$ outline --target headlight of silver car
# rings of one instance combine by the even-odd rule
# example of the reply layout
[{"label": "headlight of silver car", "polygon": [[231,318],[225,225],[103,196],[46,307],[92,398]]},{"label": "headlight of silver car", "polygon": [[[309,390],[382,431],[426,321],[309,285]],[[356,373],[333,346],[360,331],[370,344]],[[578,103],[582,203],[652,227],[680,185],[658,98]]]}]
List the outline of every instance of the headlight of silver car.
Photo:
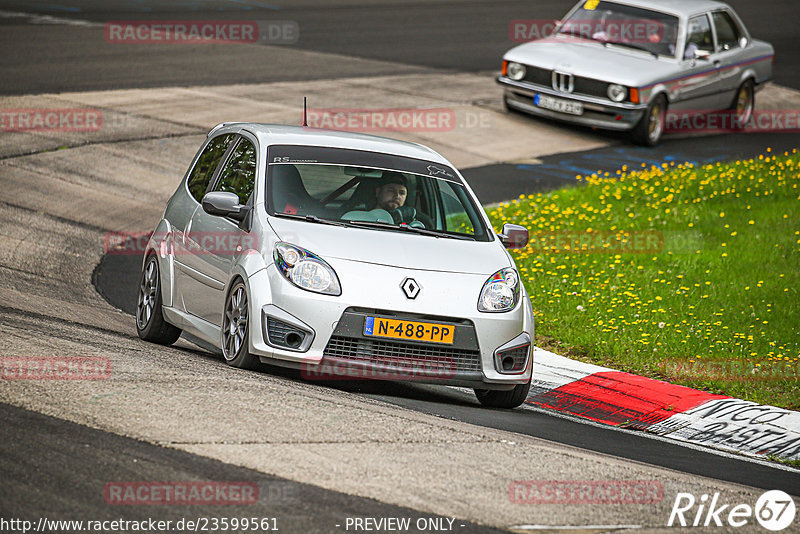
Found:
[{"label": "headlight of silver car", "polygon": [[338,296],[341,295],[341,287],[335,271],[323,260],[314,254],[298,246],[283,242],[278,242],[275,247],[273,255],[276,266],[286,279],[302,289],[313,292]]},{"label": "headlight of silver car", "polygon": [[511,268],[507,268],[497,272],[488,279],[484,285],[481,292],[478,303],[478,310],[482,312],[503,312],[511,310],[515,307],[519,300],[520,294],[520,282],[519,277],[515,269]]},{"label": "headlight of silver car", "polygon": [[514,62],[509,62],[507,68],[507,74],[510,79],[517,81],[523,79],[526,73],[526,70],[524,65]]},{"label": "headlight of silver car", "polygon": [[624,86],[617,84],[609,84],[607,91],[608,97],[615,102],[622,102],[626,98],[627,94],[627,90]]}]

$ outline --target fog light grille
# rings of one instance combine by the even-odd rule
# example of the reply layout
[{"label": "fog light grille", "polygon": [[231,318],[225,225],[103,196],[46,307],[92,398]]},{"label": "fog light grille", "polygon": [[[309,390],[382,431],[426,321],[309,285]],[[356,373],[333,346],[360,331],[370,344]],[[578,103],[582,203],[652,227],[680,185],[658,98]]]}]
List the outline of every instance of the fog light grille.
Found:
[{"label": "fog light grille", "polygon": [[270,344],[283,347],[294,349],[298,348],[304,341],[306,333],[289,324],[269,316],[267,319],[267,331]]},{"label": "fog light grille", "polygon": [[523,345],[512,349],[497,353],[496,357],[499,364],[498,371],[505,373],[518,373],[524,370],[527,362],[530,345]]}]

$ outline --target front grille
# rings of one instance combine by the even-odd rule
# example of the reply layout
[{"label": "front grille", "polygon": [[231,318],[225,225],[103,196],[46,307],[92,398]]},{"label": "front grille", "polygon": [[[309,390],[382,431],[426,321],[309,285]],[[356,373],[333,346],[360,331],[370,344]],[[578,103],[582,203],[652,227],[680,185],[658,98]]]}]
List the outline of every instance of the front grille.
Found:
[{"label": "front grille", "polygon": [[530,345],[525,345],[498,354],[498,359],[502,367],[502,362],[507,358],[512,358],[513,364],[510,368],[500,367],[505,372],[518,372],[524,370],[527,360]]},{"label": "front grille", "polygon": [[[292,348],[296,348],[301,344],[305,337],[306,333],[289,324],[269,316],[267,317],[267,329],[270,343],[280,346]],[[287,336],[291,334],[295,335],[287,340]]]},{"label": "front grille", "polygon": [[607,98],[608,83],[597,80],[586,78],[575,77],[574,82],[574,93],[582,94],[592,96]]},{"label": "front grille", "polygon": [[459,349],[428,344],[416,344],[388,341],[353,338],[340,336],[332,336],[323,353],[324,357],[340,359],[364,363],[377,364],[394,368],[415,371],[425,370],[436,371],[447,369],[457,372],[479,372],[481,368],[480,352],[476,350]]},{"label": "front grille", "polygon": [[[574,88],[573,93],[604,98],[607,98],[607,91],[609,83],[593,79],[574,76]],[[552,81],[553,71],[531,66],[526,66],[526,73],[523,80],[527,82],[551,88],[554,86]]]},{"label": "front grille", "polygon": [[548,87],[552,87],[552,71],[550,70],[530,66],[526,66],[526,73],[523,79],[528,82]]}]

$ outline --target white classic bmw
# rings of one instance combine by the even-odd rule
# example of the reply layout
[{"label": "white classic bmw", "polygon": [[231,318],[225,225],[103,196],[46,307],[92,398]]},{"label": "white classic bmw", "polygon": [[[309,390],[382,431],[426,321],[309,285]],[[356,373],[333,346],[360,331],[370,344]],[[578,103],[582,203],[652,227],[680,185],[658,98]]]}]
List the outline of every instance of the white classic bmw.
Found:
[{"label": "white classic bmw", "polygon": [[[164,344],[174,343],[182,333],[219,348],[228,364],[251,369],[258,361],[301,368],[307,377],[372,378],[425,381],[473,388],[483,406],[512,408],[521,404],[528,394],[532,371],[534,320],[530,301],[507,248],[525,246],[529,237],[526,228],[508,224],[498,236],[471,189],[456,169],[444,157],[424,146],[366,135],[266,124],[226,123],[212,129],[170,201],[146,249],[137,303],[136,326],[141,339]],[[327,372],[345,367],[348,373]]]},{"label": "white classic bmw", "polygon": [[729,110],[728,130],[743,129],[751,119],[755,104],[755,91],[771,79],[774,50],[770,44],[752,38],[739,17],[727,4],[711,0],[582,0],[556,26],[552,35],[511,49],[504,55],[501,74],[497,80],[504,88],[504,105],[508,109],[597,128],[630,132],[634,141],[644,145],[656,145],[664,132],[668,109],[687,116]]}]

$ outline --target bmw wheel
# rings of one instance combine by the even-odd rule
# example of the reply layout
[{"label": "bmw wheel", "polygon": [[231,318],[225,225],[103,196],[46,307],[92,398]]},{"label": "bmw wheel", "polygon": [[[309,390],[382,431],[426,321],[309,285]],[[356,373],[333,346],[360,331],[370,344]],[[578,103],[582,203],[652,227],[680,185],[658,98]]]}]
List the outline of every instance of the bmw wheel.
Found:
[{"label": "bmw wheel", "polygon": [[731,108],[734,114],[735,121],[734,124],[734,129],[739,130],[743,130],[751,120],[755,105],[755,93],[753,81],[749,78],[740,86],[732,103]]},{"label": "bmw wheel", "polygon": [[525,401],[528,395],[530,387],[530,380],[525,384],[516,385],[512,390],[489,390],[475,389],[474,391],[478,400],[483,407],[498,408],[505,408],[509,409],[518,407]]},{"label": "bmw wheel", "polygon": [[659,143],[665,128],[667,105],[666,98],[662,95],[656,97],[647,109],[644,115],[632,132],[632,140],[637,144],[645,146],[655,146]]},{"label": "bmw wheel", "polygon": [[226,363],[232,366],[243,369],[255,369],[258,363],[258,359],[249,353],[249,304],[246,285],[239,279],[231,289],[226,300],[222,328],[222,350]]},{"label": "bmw wheel", "polygon": [[136,315],[136,321],[137,333],[141,339],[151,342],[166,345],[171,345],[181,336],[181,330],[173,325],[169,324],[164,318],[162,310],[162,296],[158,261],[156,255],[150,254],[145,262],[141,278],[137,300]]}]

